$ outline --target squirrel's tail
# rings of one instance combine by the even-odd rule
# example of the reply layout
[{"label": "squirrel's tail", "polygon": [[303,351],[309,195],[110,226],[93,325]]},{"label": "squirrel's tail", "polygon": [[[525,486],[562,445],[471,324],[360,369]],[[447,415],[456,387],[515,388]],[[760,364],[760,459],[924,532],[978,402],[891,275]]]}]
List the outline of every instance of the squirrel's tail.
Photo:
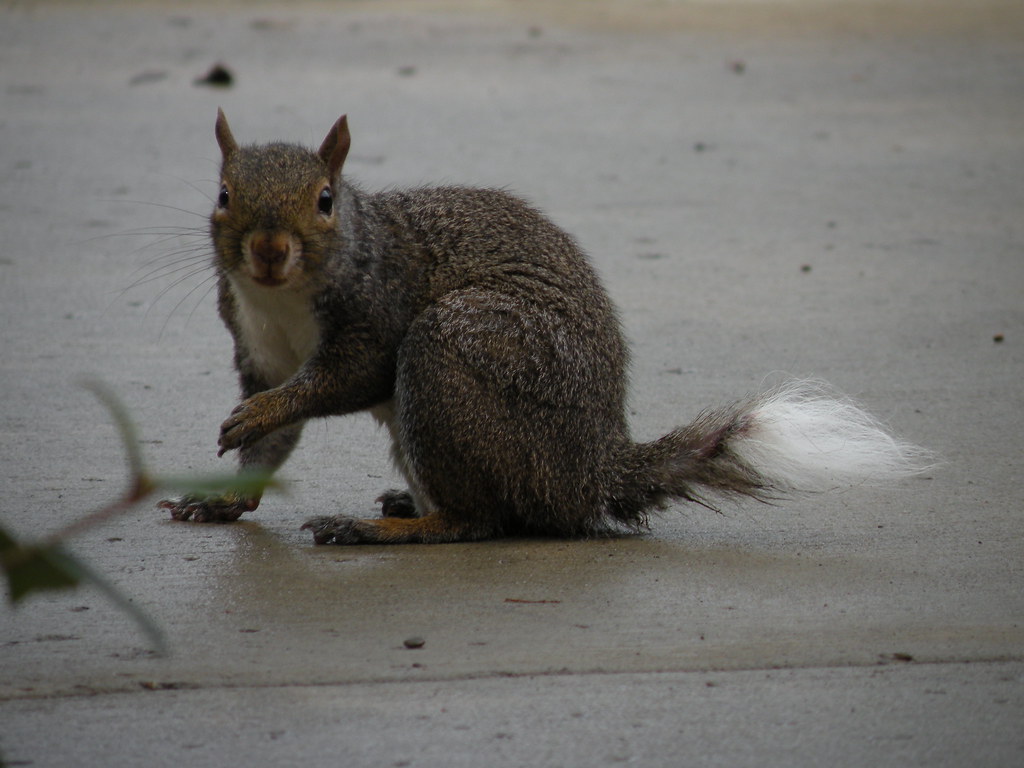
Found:
[{"label": "squirrel's tail", "polygon": [[652,442],[632,445],[626,452],[624,469],[608,510],[612,516],[627,524],[642,523],[645,510],[678,498],[710,506],[716,497],[743,496],[768,501],[790,493],[819,491],[850,484],[878,485],[922,473],[934,465],[931,453],[891,436],[879,421],[850,400],[830,392],[824,384],[799,379],[735,405],[702,413],[696,420]]}]

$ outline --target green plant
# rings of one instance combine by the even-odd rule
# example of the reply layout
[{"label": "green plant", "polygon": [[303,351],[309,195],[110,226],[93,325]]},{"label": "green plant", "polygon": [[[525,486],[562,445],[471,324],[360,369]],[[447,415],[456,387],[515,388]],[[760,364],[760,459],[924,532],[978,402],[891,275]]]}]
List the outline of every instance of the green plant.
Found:
[{"label": "green plant", "polygon": [[157,491],[203,494],[234,492],[245,494],[258,493],[273,484],[268,474],[255,472],[204,476],[155,475],[148,470],[142,458],[135,426],[123,404],[108,386],[98,380],[88,380],[82,384],[94,393],[112,415],[126,452],[130,475],[129,487],[121,497],[36,542],[22,542],[0,524],[0,565],[7,580],[9,599],[12,604],[18,604],[34,593],[77,588],[85,583],[96,587],[116,605],[132,617],[160,655],[167,652],[166,641],[160,627],[110,582],[67,550],[64,543],[76,534],[124,513]]}]

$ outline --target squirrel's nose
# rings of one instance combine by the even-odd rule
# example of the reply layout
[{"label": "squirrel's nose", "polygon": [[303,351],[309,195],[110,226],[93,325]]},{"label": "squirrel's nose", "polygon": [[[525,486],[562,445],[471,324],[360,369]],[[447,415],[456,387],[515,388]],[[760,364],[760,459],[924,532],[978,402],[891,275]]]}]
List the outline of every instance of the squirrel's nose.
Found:
[{"label": "squirrel's nose", "polygon": [[266,267],[273,267],[287,261],[291,253],[291,240],[290,233],[282,231],[261,231],[253,234],[250,243],[250,250],[254,263]]},{"label": "squirrel's nose", "polygon": [[295,239],[290,232],[282,230],[259,230],[251,234],[248,245],[248,267],[254,280],[261,285],[272,286],[280,285],[288,280],[289,274],[293,269],[301,252],[301,246]]}]

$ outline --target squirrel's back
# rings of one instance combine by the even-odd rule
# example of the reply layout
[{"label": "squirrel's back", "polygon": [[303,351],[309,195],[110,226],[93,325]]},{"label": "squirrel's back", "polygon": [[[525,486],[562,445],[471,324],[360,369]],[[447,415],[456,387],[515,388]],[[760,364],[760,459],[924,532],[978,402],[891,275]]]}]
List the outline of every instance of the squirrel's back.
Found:
[{"label": "squirrel's back", "polygon": [[522,199],[503,190],[454,186],[438,186],[380,193],[368,198],[385,210],[397,225],[405,229],[404,235],[421,245],[430,264],[431,291],[434,298],[449,290],[475,285],[513,293],[522,292],[542,301],[554,301],[560,311],[578,303],[599,314],[614,314],[613,308],[589,260],[574,239],[537,209]]}]

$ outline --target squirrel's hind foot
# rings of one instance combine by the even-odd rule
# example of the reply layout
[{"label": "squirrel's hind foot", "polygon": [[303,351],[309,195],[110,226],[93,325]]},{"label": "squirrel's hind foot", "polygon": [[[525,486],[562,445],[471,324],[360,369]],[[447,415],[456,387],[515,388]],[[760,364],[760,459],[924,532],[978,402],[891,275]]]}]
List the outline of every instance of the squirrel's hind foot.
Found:
[{"label": "squirrel's hind foot", "polygon": [[344,516],[324,516],[310,519],[302,525],[301,530],[308,530],[312,531],[315,544],[351,544],[362,543],[368,541],[358,532],[359,524],[371,522]]},{"label": "squirrel's hind foot", "polygon": [[170,511],[172,519],[180,521],[207,522],[235,522],[244,512],[254,510],[259,505],[259,500],[234,495],[218,496],[203,496],[190,494],[178,498],[161,500],[157,506]]},{"label": "squirrel's hind foot", "polygon": [[435,513],[421,517],[403,517],[391,516],[378,519],[361,519],[344,516],[328,516],[313,518],[302,525],[302,530],[312,530],[315,543],[340,545],[365,544],[440,543],[488,538],[486,533],[454,525]]}]

